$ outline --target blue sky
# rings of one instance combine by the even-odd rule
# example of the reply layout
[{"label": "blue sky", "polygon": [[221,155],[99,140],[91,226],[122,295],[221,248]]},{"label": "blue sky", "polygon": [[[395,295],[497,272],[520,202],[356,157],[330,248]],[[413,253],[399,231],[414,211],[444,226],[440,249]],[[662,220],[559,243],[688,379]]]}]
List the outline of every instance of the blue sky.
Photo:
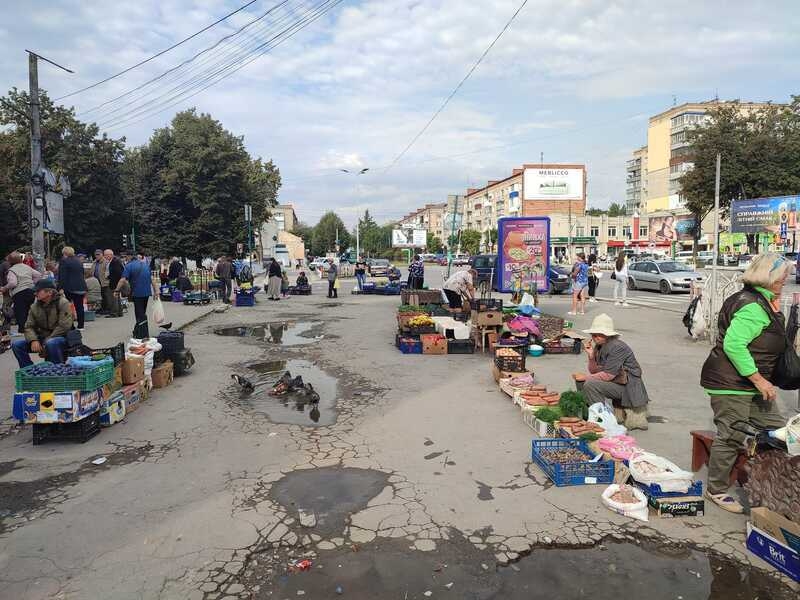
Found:
[{"label": "blue sky", "polygon": [[[706,2],[688,1],[530,0],[516,21],[430,129],[394,168],[385,169],[421,128],[519,6],[521,0],[371,0],[345,1],[326,16],[222,82],[188,99],[162,97],[164,112],[134,114],[122,122],[113,119],[134,107],[111,104],[85,115],[134,145],[146,142],[153,129],[167,124],[177,110],[193,106],[211,114],[244,140],[251,154],[275,160],[285,179],[279,200],[293,203],[302,220],[313,224],[325,210],[336,209],[349,224],[367,207],[381,221],[399,217],[416,207],[505,176],[524,162],[538,162],[541,151],[548,162],[585,162],[588,167],[590,206],[624,200],[625,162],[633,149],[645,142],[647,117],[677,102],[728,99],[787,101],[792,93],[799,93],[796,64],[800,51],[800,14],[795,0]],[[27,86],[26,47],[77,71],[73,76],[42,64],[39,84],[56,98],[124,69],[203,27],[246,1],[144,0],[111,3],[94,0],[25,0],[5,6],[0,30],[0,79],[6,88]],[[267,39],[269,30],[313,3],[309,0],[258,0],[248,9],[175,50],[119,78],[63,101],[83,112],[169,70],[275,6],[270,16],[244,30],[251,35],[238,48]],[[175,73],[153,84],[153,98],[182,81]],[[364,176],[350,177],[337,169],[370,167]]]}]

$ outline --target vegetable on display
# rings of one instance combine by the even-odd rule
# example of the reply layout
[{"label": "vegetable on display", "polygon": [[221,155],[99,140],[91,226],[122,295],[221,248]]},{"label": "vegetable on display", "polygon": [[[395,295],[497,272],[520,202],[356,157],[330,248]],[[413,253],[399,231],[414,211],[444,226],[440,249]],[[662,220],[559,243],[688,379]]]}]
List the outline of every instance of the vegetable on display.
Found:
[{"label": "vegetable on display", "polygon": [[570,417],[587,418],[588,416],[588,409],[583,395],[581,392],[573,391],[566,391],[561,394],[559,401],[559,408],[561,411],[562,415]]}]

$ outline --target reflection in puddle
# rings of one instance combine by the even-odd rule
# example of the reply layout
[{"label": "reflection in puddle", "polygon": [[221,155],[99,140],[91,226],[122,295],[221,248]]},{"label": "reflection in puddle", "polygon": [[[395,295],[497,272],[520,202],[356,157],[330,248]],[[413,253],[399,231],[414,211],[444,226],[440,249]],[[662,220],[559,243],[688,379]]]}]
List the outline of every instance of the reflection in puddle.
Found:
[{"label": "reflection in puddle", "polygon": [[253,325],[240,325],[215,329],[214,333],[218,335],[237,337],[253,337],[270,344],[277,344],[285,346],[291,346],[311,343],[317,338],[312,330],[322,325],[322,322],[304,322],[282,321]]},{"label": "reflection in puddle", "polygon": [[[329,375],[308,361],[300,360],[281,360],[250,364],[248,368],[256,372],[257,376],[248,378],[256,385],[253,393],[239,392],[239,403],[258,412],[264,413],[272,422],[313,426],[321,426],[333,424],[336,420],[337,379]],[[291,372],[292,376],[301,376],[304,382],[311,384],[319,396],[319,403],[310,403],[307,394],[292,392],[282,396],[270,396],[269,391],[286,371]]]}]

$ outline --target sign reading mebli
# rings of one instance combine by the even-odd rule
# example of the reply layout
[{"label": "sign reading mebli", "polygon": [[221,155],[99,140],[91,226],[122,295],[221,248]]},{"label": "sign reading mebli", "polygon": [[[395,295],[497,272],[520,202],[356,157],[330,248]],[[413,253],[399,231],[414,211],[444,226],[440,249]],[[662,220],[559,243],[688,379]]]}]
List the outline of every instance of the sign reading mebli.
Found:
[{"label": "sign reading mebli", "polygon": [[523,175],[523,200],[584,200],[585,168],[560,167],[553,165],[544,165],[538,168],[526,165]]}]

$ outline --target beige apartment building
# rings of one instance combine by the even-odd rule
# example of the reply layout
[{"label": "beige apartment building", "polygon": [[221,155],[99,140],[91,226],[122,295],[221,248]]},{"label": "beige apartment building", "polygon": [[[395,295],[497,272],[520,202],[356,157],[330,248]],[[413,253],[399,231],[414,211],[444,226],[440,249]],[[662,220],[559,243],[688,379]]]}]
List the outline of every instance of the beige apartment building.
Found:
[{"label": "beige apartment building", "polygon": [[485,187],[468,189],[464,197],[463,229],[484,232],[497,227],[497,219],[504,217],[522,216],[522,187],[523,169],[514,169],[511,175],[501,180],[488,181]]},{"label": "beige apartment building", "polygon": [[402,228],[406,227],[417,229],[423,229],[432,233],[437,236],[440,236],[443,228],[444,216],[447,205],[446,203],[431,203],[408,214],[398,221],[398,226]]}]

